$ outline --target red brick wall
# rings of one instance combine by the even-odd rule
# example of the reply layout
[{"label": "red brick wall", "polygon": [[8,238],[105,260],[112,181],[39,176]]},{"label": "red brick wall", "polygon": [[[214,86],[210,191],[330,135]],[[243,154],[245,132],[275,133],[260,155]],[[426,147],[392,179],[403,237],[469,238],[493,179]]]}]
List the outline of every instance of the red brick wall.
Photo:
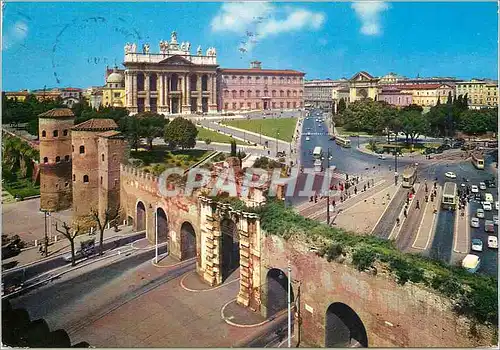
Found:
[{"label": "red brick wall", "polygon": [[[409,284],[404,286],[398,285],[393,278],[381,273],[374,275],[359,271],[345,264],[329,262],[304,248],[302,244],[291,244],[275,236],[268,236],[263,239],[261,261],[261,282],[265,283],[267,269],[273,267],[286,271],[287,258],[292,261],[292,280],[300,281],[300,312],[302,320],[301,333],[302,338],[307,344],[324,346],[325,336],[324,324],[326,311],[329,305],[334,302],[341,302],[348,305],[358,314],[366,329],[369,347],[473,347],[490,345],[493,330],[479,325],[479,340],[470,335],[470,322],[465,318],[452,313],[450,301],[423,287]],[[305,309],[305,304],[313,309],[312,313]],[[297,284],[294,284],[294,293],[297,293]]]}]

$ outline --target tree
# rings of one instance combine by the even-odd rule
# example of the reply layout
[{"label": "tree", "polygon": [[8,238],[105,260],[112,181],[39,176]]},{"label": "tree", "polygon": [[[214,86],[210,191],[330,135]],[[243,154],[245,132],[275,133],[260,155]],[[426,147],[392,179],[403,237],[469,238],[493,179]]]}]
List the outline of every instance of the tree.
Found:
[{"label": "tree", "polygon": [[206,138],[205,141],[205,143],[207,146],[211,144],[211,139],[210,138]]},{"label": "tree", "polygon": [[196,144],[196,139],[198,131],[195,125],[189,120],[181,117],[177,117],[172,121],[165,127],[164,138],[165,142],[173,148],[181,147],[183,149],[190,148],[194,148]]},{"label": "tree", "polygon": [[337,110],[338,114],[342,114],[345,111],[346,107],[346,103],[344,99],[345,98],[341,98],[339,101]]},{"label": "tree", "polygon": [[108,223],[111,224],[117,225],[117,221],[120,216],[120,208],[119,205],[116,209],[110,208],[105,210],[102,216],[99,215],[99,211],[97,209],[91,208],[90,213],[91,211],[90,217],[91,215],[92,220],[96,223],[100,232],[99,247],[99,255],[103,255],[103,246],[104,232]]},{"label": "tree", "polygon": [[127,116],[119,121],[119,129],[126,137],[130,145],[137,151],[140,141],[141,136],[140,135],[140,124],[138,119],[134,116]]},{"label": "tree", "polygon": [[452,93],[453,92],[449,91],[447,100],[446,104],[448,104],[448,105],[452,104],[453,100],[452,102]]},{"label": "tree", "polygon": [[139,136],[146,139],[149,147],[149,151],[153,149],[153,142],[154,138],[163,136],[164,131],[166,126],[168,122],[168,119],[166,119],[161,115],[156,113],[150,112],[146,112],[140,113],[135,117],[139,120]]},{"label": "tree", "polygon": [[230,146],[231,144],[231,148],[230,155],[231,157],[235,157],[237,154],[236,155],[237,149],[236,141],[232,140]]},{"label": "tree", "polygon": [[56,223],[56,231],[60,233],[66,238],[67,238],[70,243],[70,246],[72,258],[72,266],[76,266],[75,251],[75,239],[78,235],[80,232],[80,226],[76,224],[76,228],[72,229],[65,221],[62,226],[63,230],[58,229],[57,222]]},{"label": "tree", "polygon": [[423,134],[428,131],[428,123],[426,119],[422,114],[417,111],[401,111],[401,124],[402,132],[406,134],[407,143],[409,137],[411,139],[411,143],[413,146],[415,140],[418,136]]}]

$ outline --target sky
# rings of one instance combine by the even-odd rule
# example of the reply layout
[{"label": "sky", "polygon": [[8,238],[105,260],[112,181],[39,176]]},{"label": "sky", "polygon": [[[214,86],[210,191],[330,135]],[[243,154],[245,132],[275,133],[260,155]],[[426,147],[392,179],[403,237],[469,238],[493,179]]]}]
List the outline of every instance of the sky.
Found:
[{"label": "sky", "polygon": [[377,77],[392,72],[409,77],[452,76],[462,79],[498,77],[498,6],[496,2],[363,2],[161,2],[102,2],[4,3],[2,29],[2,91],[63,87],[103,86],[106,66],[122,65],[124,57],[124,44],[134,41],[140,49],[145,42],[150,44],[152,53],[159,51],[159,40],[170,40],[171,31],[176,30],[179,42],[190,41],[193,54],[200,44],[204,51],[209,47],[216,47],[218,65],[223,68],[249,68],[251,60],[262,61],[262,68],[275,69],[294,69],[306,72],[306,79],[329,79],[349,78],[362,69]]}]

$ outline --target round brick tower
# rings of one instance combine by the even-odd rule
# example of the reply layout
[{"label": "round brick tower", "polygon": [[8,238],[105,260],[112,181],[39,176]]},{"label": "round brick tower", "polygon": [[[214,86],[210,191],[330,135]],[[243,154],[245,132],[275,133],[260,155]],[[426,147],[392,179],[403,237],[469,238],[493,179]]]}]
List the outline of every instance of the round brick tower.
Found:
[{"label": "round brick tower", "polygon": [[39,115],[39,138],[40,142],[39,146],[40,158],[40,209],[43,211],[57,211],[70,208],[72,203],[72,185],[71,181],[72,159],[71,127],[73,127],[75,117],[70,108],[56,108]]},{"label": "round brick tower", "polygon": [[73,215],[75,219],[88,216],[92,209],[98,210],[99,206],[99,186],[100,182],[99,173],[99,162],[98,141],[100,133],[117,129],[117,124],[111,119],[91,119],[72,127],[72,134],[73,156],[73,172],[72,176],[73,188]]}]

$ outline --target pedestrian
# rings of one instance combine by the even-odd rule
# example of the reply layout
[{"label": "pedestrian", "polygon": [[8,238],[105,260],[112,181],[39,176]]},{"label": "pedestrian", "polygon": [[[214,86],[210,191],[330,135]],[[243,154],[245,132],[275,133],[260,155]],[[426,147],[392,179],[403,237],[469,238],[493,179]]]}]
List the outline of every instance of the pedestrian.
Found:
[{"label": "pedestrian", "polygon": [[426,183],[425,185],[425,191],[427,194],[428,191],[428,187]]},{"label": "pedestrian", "polygon": [[429,197],[428,199],[428,195],[425,195],[425,201],[427,204]]},{"label": "pedestrian", "polygon": [[371,199],[373,200],[373,204],[375,204],[375,198]]},{"label": "pedestrian", "polygon": [[416,209],[420,209],[419,199],[418,201],[417,199],[416,204]]},{"label": "pedestrian", "polygon": [[314,197],[314,202],[317,203],[317,199],[318,197],[316,193]]},{"label": "pedestrian", "polygon": [[310,198],[309,202],[313,202],[313,196],[310,196]]},{"label": "pedestrian", "polygon": [[334,198],[332,201],[333,210],[334,208],[335,210],[336,204],[336,202]]},{"label": "pedestrian", "polygon": [[354,190],[354,194],[357,195],[357,187],[355,186]]},{"label": "pedestrian", "polygon": [[404,217],[407,218],[407,211],[405,208],[403,215],[404,213]]},{"label": "pedestrian", "polygon": [[396,218],[396,223],[398,227],[400,224],[400,219],[399,218],[400,217]]},{"label": "pedestrian", "polygon": [[407,197],[406,202],[407,205],[409,205],[409,197]]},{"label": "pedestrian", "polygon": [[367,191],[366,190],[366,183],[363,188],[363,192]]},{"label": "pedestrian", "polygon": [[370,188],[370,182],[368,180],[367,185],[367,187]]}]

